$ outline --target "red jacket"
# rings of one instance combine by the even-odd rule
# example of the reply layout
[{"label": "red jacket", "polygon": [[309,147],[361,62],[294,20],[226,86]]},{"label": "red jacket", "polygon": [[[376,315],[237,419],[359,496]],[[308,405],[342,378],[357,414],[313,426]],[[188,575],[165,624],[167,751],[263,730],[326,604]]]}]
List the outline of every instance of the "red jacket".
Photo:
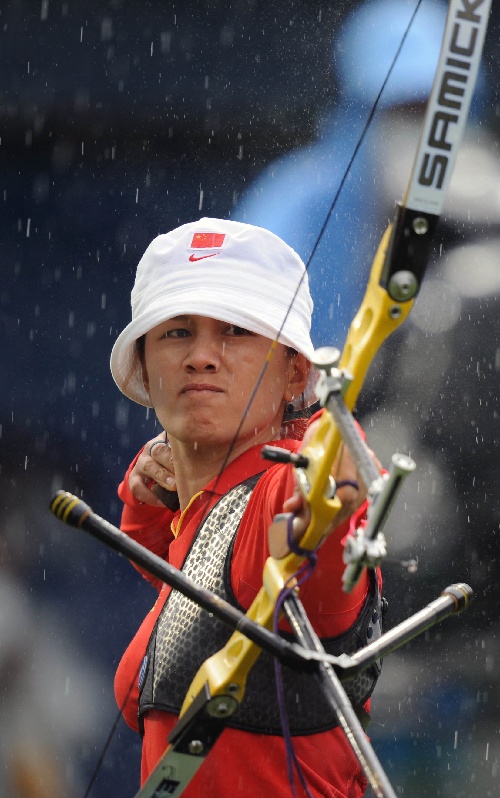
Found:
[{"label": "red jacket", "polygon": [[[261,587],[264,563],[268,556],[267,532],[273,518],[293,491],[293,474],[290,466],[272,464],[262,459],[260,445],[247,451],[227,467],[222,477],[207,485],[207,489],[196,497],[182,515],[140,504],[129,492],[128,477],[132,464],[118,492],[124,503],[122,530],[180,569],[198,527],[206,512],[227,490],[253,475],[265,471],[254,490],[242,520],[235,543],[231,569],[232,588],[239,603],[247,608]],[[284,744],[282,737],[256,734],[227,728],[183,795],[187,798],[269,798],[289,798],[291,792],[287,776]],[[317,633],[322,637],[331,637],[342,633],[354,622],[364,603],[368,582],[364,577],[352,593],[346,594],[340,589],[343,569],[341,541],[347,530],[344,524],[332,534],[321,548],[315,573],[301,591],[301,599]],[[294,748],[314,798],[360,798],[367,784],[342,730],[336,728],[320,734],[294,737]],[[161,589],[158,599],[122,658],[116,674],[115,695],[127,722],[136,731],[138,701],[137,674],[150,636],[162,607],[170,592],[170,587],[156,585]],[[152,711],[145,714],[141,783],[145,781],[167,746],[167,736],[178,718],[165,712]],[[293,451],[299,448],[301,442],[281,439],[279,445]],[[297,783],[299,797],[306,795]]]}]

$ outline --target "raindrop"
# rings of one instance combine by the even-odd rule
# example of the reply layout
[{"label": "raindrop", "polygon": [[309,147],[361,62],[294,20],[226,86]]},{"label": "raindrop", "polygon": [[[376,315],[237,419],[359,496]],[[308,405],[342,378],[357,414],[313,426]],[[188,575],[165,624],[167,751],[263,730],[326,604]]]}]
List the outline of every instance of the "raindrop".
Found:
[{"label": "raindrop", "polygon": [[115,417],[115,423],[117,428],[122,430],[126,429],[128,425],[129,413],[129,408],[127,403],[119,401],[116,406]]},{"label": "raindrop", "polygon": [[108,41],[112,38],[113,32],[112,19],[109,17],[104,17],[101,22],[101,41]]},{"label": "raindrop", "polygon": [[49,0],[42,0],[41,7],[40,20],[42,21],[46,21],[48,17],[49,4]]},{"label": "raindrop", "polygon": [[170,51],[172,35],[168,32],[161,32],[160,36],[160,40],[161,44],[160,45],[162,53],[169,53]]},{"label": "raindrop", "polygon": [[33,183],[32,196],[35,201],[40,202],[44,200],[48,197],[50,186],[50,180],[48,174],[39,174],[35,179]]},{"label": "raindrop", "polygon": [[[76,376],[73,372],[69,373],[65,381],[65,386],[67,390],[68,393],[71,393],[75,391],[76,387]],[[73,417],[72,419],[72,424],[73,422]]]},{"label": "raindrop", "polygon": [[234,27],[226,25],[221,28],[220,39],[220,43],[222,47],[229,47],[233,44],[234,38]]}]

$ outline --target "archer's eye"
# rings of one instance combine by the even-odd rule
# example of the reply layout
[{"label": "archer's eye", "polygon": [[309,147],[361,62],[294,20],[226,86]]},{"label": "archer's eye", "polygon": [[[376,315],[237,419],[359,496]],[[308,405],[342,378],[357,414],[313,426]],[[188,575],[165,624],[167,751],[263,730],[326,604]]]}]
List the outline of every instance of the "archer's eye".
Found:
[{"label": "archer's eye", "polygon": [[185,338],[190,336],[191,334],[189,330],[185,328],[173,328],[175,329],[168,330],[164,332],[163,337],[176,339],[179,338]]},{"label": "archer's eye", "polygon": [[227,329],[226,334],[234,336],[239,336],[254,335],[254,333],[250,331],[245,328],[235,325],[230,325]]}]

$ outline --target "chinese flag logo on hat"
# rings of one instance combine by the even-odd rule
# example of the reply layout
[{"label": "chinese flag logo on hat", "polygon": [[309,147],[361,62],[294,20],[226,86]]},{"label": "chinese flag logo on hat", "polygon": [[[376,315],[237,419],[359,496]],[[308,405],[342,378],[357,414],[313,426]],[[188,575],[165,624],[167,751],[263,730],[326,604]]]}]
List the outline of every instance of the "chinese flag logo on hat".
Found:
[{"label": "chinese flag logo on hat", "polygon": [[192,239],[190,249],[217,249],[222,247],[225,238],[225,234],[209,232],[200,232],[194,234]]}]

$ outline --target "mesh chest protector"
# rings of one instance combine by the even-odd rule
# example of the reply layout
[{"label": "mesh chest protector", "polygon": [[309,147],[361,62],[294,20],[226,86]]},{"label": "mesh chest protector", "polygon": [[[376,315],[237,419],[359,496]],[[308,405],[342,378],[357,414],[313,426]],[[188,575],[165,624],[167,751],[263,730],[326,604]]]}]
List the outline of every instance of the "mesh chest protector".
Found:
[{"label": "mesh chest protector", "polygon": [[[231,632],[224,623],[213,617],[179,592],[172,591],[163,607],[148,644],[139,679],[139,726],[142,734],[144,713],[152,709],[178,714],[192,680],[205,660],[223,647],[229,638]],[[240,608],[230,586],[230,571],[232,548],[244,511],[260,475],[243,482],[226,493],[213,508],[199,529],[183,564],[182,571],[201,586]],[[229,725],[236,728],[253,732],[281,735],[281,727],[276,697],[275,675],[272,656],[264,651],[248,674],[244,699]],[[326,705],[315,679],[283,666],[286,709],[292,734],[299,735],[316,733],[335,727],[337,720],[332,710]],[[370,572],[370,589],[361,613],[353,625],[340,636],[321,639],[325,650],[331,654],[353,653],[381,634],[382,603],[375,574]],[[380,672],[380,665],[375,665],[343,683],[353,706],[361,708],[373,691]],[[285,638],[293,639],[291,635],[282,633]]]}]

